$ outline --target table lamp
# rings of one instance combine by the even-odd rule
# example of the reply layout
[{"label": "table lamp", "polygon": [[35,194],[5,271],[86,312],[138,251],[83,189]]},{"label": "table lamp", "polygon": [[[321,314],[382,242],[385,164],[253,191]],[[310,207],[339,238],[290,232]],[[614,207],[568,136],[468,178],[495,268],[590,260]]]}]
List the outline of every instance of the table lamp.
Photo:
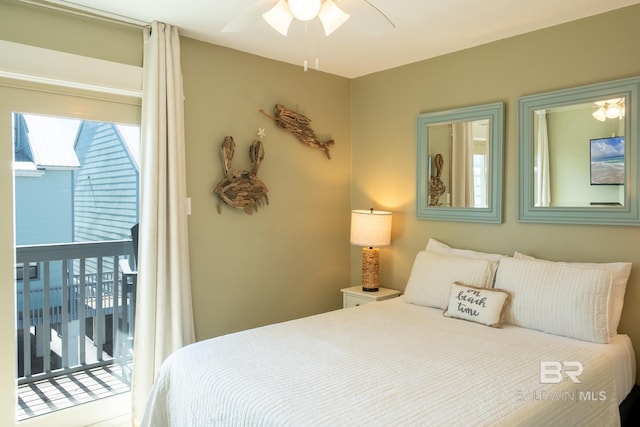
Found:
[{"label": "table lamp", "polygon": [[391,222],[392,216],[391,212],[383,211],[376,211],[372,208],[368,210],[353,210],[351,216],[351,225],[350,242],[354,245],[363,246],[362,255],[362,285],[363,291],[372,292],[378,291],[379,287],[379,257],[380,249],[373,246],[385,246],[390,244],[391,232]]}]

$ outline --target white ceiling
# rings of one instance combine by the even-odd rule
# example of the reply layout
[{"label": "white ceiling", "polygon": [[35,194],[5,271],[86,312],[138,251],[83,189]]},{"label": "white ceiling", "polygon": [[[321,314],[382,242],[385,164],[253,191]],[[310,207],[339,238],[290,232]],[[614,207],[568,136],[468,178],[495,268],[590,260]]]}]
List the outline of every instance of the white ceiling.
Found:
[{"label": "white ceiling", "polygon": [[[316,37],[316,24],[310,25],[306,44],[303,24],[299,21],[292,23],[288,37],[281,36],[260,18],[242,32],[221,32],[222,28],[234,18],[259,1],[275,3],[276,0],[75,0],[71,1],[50,0],[46,2],[77,8],[89,8],[148,23],[155,20],[178,26],[181,35],[277,60],[302,66],[306,46],[310,67],[313,63],[319,45],[320,71],[353,78],[524,33],[639,3],[640,0],[394,0],[368,0],[394,23],[397,27],[383,36],[373,36],[358,29],[359,22],[354,16],[330,36]],[[343,0],[344,4],[361,2],[365,0]],[[375,25],[369,18],[369,29]]]}]

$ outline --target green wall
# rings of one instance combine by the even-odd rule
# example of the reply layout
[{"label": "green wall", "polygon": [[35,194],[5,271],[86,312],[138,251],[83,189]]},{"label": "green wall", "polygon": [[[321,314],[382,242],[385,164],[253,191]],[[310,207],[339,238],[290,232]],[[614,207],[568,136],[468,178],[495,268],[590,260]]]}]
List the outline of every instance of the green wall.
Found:
[{"label": "green wall", "polygon": [[[181,43],[185,96],[187,186],[193,212],[189,219],[191,266],[196,333],[198,339],[339,308],[341,304],[341,288],[349,286],[349,249],[351,154],[350,131],[350,80],[312,71],[305,73],[301,67],[288,65],[190,39],[183,38]],[[248,146],[257,136],[258,128],[266,128],[265,155],[257,176],[267,185],[270,204],[251,216],[225,206],[217,213],[217,199],[209,191],[223,177],[222,162],[218,150],[226,135],[233,136],[236,143],[232,169],[250,169]],[[277,102],[310,118],[312,127],[321,140],[336,139],[329,159],[319,150],[306,146],[259,111],[263,109],[271,115]]]},{"label": "green wall", "polygon": [[19,0],[4,0],[0,5],[0,39],[74,54],[137,66],[142,66],[143,37],[140,29],[133,26],[109,23],[105,21],[86,18],[20,2]]},{"label": "green wall", "polygon": [[[385,286],[403,290],[408,277],[414,256],[433,237],[454,246],[508,254],[518,251],[542,258],[571,261],[630,261],[634,263],[626,295],[626,308],[623,313],[620,330],[629,334],[636,345],[636,354],[640,354],[640,312],[635,309],[640,303],[640,253],[637,249],[640,239],[640,227],[531,224],[518,222],[518,172],[517,101],[520,96],[632,76],[640,75],[640,58],[637,54],[640,37],[640,5],[530,33],[355,79],[352,86],[352,143],[353,147],[352,182],[352,206],[371,206],[394,211],[392,245],[381,250],[381,280]],[[506,107],[504,183],[504,221],[500,226],[415,219],[416,114],[492,102],[504,102]],[[359,276],[359,254],[355,247],[352,251],[351,276],[354,283]],[[602,28],[615,28],[616,32],[595,31]]]},{"label": "green wall", "polygon": [[594,119],[591,114],[594,110],[592,104],[583,104],[581,108],[571,109],[565,109],[559,108],[554,111],[547,111],[547,120],[549,140],[549,147],[552,206],[589,206],[591,202],[603,203],[624,203],[624,192],[618,185],[590,185],[590,150],[589,143],[590,139],[624,135],[624,121],[607,119],[604,123]]}]

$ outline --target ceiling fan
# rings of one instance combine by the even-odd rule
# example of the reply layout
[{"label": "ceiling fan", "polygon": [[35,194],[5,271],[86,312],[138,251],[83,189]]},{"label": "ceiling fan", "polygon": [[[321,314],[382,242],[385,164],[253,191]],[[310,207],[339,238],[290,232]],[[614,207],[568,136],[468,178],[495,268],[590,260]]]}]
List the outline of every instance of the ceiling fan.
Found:
[{"label": "ceiling fan", "polygon": [[304,22],[308,22],[317,18],[321,23],[327,37],[348,20],[361,31],[373,36],[380,36],[394,29],[395,25],[385,14],[368,0],[257,0],[254,4],[230,21],[221,31],[226,32],[237,32],[245,30],[256,23],[261,17],[282,35],[286,36],[291,23],[294,19]]}]

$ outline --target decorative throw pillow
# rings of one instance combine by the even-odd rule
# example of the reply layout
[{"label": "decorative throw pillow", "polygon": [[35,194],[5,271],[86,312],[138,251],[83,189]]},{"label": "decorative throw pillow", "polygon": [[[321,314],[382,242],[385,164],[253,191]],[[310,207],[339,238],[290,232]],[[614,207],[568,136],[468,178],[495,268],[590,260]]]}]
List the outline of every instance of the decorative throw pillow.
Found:
[{"label": "decorative throw pillow", "polygon": [[444,316],[471,321],[493,327],[501,328],[502,324],[502,319],[507,305],[510,300],[509,293],[500,289],[490,288],[481,288],[455,283],[451,285],[451,290],[448,307],[444,311]]},{"label": "decorative throw pillow", "polygon": [[[624,298],[628,281],[633,263],[627,262],[595,263],[562,262],[563,264],[593,268],[606,269],[612,272],[613,278],[608,310],[609,314],[609,337],[611,338],[617,335],[617,329],[619,324],[624,303]],[[515,251],[514,258],[525,259],[536,259],[536,258],[516,252]]]},{"label": "decorative throw pillow", "polygon": [[512,298],[505,315],[504,322],[549,333],[597,343],[608,343],[609,339],[608,310],[612,279],[610,270],[592,268],[538,260],[512,258],[501,261],[496,277],[496,287],[508,291]]},{"label": "decorative throw pillow", "polygon": [[405,291],[404,300],[410,303],[443,309],[448,305],[451,283],[458,282],[462,284],[480,287],[491,287],[495,274],[497,263],[486,259],[473,259],[460,257],[448,256],[426,251],[420,251],[416,256]]}]

